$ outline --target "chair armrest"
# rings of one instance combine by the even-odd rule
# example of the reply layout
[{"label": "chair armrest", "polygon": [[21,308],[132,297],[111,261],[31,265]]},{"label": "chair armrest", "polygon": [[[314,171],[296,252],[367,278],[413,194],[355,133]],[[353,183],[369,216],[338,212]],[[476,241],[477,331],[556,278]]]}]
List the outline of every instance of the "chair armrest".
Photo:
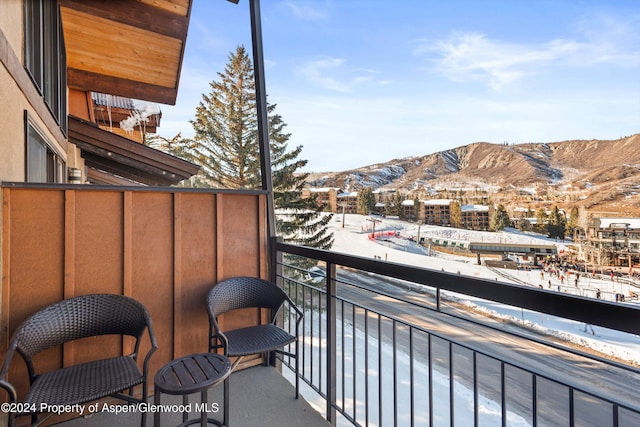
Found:
[{"label": "chair armrest", "polygon": [[[209,351],[222,347],[224,355],[227,356],[228,354],[228,339],[225,334],[221,331],[216,318],[210,315],[209,330]],[[220,342],[220,344],[212,345],[211,340],[214,338]]]},{"label": "chair armrest", "polygon": [[147,318],[147,331],[150,339],[151,347],[147,353],[144,359],[143,364],[143,374],[146,378],[148,374],[148,367],[150,359],[153,353],[158,349],[158,344],[154,332],[150,318]]},{"label": "chair armrest", "polygon": [[297,315],[296,324],[300,323],[304,316],[304,314],[299,308],[291,299],[287,294],[287,299],[286,299],[289,305],[289,306],[293,308]]},{"label": "chair armrest", "polygon": [[11,402],[17,402],[18,398],[16,389],[11,383],[6,380],[9,368],[15,353],[15,349],[14,344],[12,339],[9,349],[6,354],[4,362],[2,368],[0,372],[0,387],[5,390],[8,394]]},{"label": "chair armrest", "polygon": [[17,402],[18,398],[17,396],[17,392],[14,386],[10,383],[4,379],[0,379],[0,388],[4,389],[6,391],[9,396],[10,402],[13,403]]}]

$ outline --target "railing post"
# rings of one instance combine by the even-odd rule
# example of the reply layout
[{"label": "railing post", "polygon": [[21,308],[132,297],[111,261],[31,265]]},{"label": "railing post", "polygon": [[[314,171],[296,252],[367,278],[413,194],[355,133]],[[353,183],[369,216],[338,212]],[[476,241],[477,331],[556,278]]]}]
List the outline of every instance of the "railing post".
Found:
[{"label": "railing post", "polygon": [[276,245],[283,242],[283,238],[280,236],[274,236],[270,238],[270,252],[269,279],[280,287],[284,289],[283,284],[284,286],[283,257],[283,252],[277,250]]},{"label": "railing post", "polygon": [[335,409],[337,386],[336,367],[337,351],[336,344],[337,334],[336,325],[337,321],[336,306],[336,290],[337,286],[336,277],[336,265],[327,261],[326,270],[326,349],[327,353],[326,362],[326,418],[332,425],[336,425],[336,409]]}]

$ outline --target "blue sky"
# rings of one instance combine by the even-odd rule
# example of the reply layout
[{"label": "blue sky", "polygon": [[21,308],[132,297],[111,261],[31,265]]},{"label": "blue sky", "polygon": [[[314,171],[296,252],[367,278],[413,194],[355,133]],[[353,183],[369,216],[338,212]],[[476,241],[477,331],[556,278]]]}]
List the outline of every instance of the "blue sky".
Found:
[{"label": "blue sky", "polygon": [[[307,172],[340,171],[409,156],[423,155],[480,141],[496,143],[556,142],[571,139],[615,139],[640,132],[640,1],[634,0],[451,0],[261,0],[266,86],[269,102],[275,104],[291,135],[290,146],[303,145],[301,157],[308,160]],[[209,93],[209,84],[223,70],[229,55],[241,43],[251,52],[249,1],[241,0],[238,5],[222,0],[194,0],[178,98],[176,106],[162,106],[163,116],[159,133],[166,137],[194,135],[190,121],[203,93]]]}]

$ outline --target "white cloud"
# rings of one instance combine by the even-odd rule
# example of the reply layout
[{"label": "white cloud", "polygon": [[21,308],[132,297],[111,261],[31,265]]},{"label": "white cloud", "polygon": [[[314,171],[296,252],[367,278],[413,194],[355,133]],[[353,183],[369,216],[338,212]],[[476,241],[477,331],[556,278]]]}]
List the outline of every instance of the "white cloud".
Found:
[{"label": "white cloud", "polygon": [[[350,70],[345,67],[346,61],[345,59],[326,56],[306,63],[301,66],[296,70],[298,74],[315,85],[328,90],[345,93],[351,92],[355,86],[371,79],[370,75],[372,71],[366,71],[361,75],[362,71],[354,70]],[[341,77],[346,74],[352,74],[351,76]]]},{"label": "white cloud", "polygon": [[327,18],[327,14],[316,6],[319,4],[315,3],[307,3],[305,4],[299,1],[287,1],[283,4],[291,11],[295,18],[302,20],[308,21],[312,21],[323,20]]},{"label": "white cloud", "polygon": [[615,38],[612,32],[605,31],[607,27],[603,24],[600,32],[591,27],[588,33],[584,31],[580,36],[584,41],[575,39],[559,38],[546,42],[534,44],[508,42],[490,38],[483,34],[466,32],[453,32],[448,38],[434,41],[420,40],[413,53],[417,56],[435,55],[428,57],[435,62],[435,70],[452,81],[461,82],[479,81],[489,85],[492,89],[496,90],[519,81],[529,76],[554,67],[589,67],[599,64],[607,64],[618,67],[638,66],[640,62],[640,52],[622,41],[623,36],[629,36],[629,31],[618,31]]},{"label": "white cloud", "polygon": [[460,82],[479,81],[485,82],[494,89],[499,89],[504,86],[515,82],[543,67],[547,67],[557,62],[578,54],[588,48],[586,45],[570,40],[557,40],[536,46],[530,46],[490,39],[483,34],[473,33],[454,33],[447,39],[437,41],[420,47],[413,52],[419,55],[431,51],[436,54],[436,69],[451,80]]}]

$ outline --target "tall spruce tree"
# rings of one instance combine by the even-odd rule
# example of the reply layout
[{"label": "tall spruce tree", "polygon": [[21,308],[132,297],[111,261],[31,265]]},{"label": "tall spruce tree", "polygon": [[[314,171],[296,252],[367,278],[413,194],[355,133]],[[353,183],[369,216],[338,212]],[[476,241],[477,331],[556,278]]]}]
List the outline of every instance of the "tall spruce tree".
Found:
[{"label": "tall spruce tree", "polygon": [[505,228],[510,226],[511,222],[509,215],[505,208],[502,204],[499,204],[496,209],[492,217],[490,226],[492,230],[497,231],[504,230]]},{"label": "tall spruce tree", "polygon": [[451,202],[450,211],[450,222],[451,226],[457,228],[461,228],[462,226],[462,209],[460,203],[456,201],[455,200],[452,204]]},{"label": "tall spruce tree", "polygon": [[366,187],[359,191],[357,198],[357,210],[358,214],[365,215],[375,211],[375,203],[376,205],[375,197],[371,188],[370,187]]},{"label": "tall spruce tree", "polygon": [[[253,67],[244,46],[239,46],[231,54],[223,72],[218,74],[219,80],[210,82],[210,94],[202,94],[202,100],[196,109],[195,119],[191,121],[195,134],[193,140],[185,142],[189,144],[197,163],[202,166],[202,179],[214,187],[241,189],[261,189],[261,182],[255,85]],[[267,104],[268,119],[276,227],[277,231],[287,242],[325,249],[330,249],[333,243],[333,236],[326,227],[332,216],[324,213],[314,197],[302,198],[301,194],[308,173],[297,172],[308,163],[299,158],[302,146],[289,150],[288,145],[290,134],[284,132],[285,124],[281,116],[275,113],[276,105]]]},{"label": "tall spruce tree", "polygon": [[554,206],[549,217],[549,221],[547,227],[548,235],[550,238],[554,238],[564,240],[566,233],[566,219],[557,206]]}]

